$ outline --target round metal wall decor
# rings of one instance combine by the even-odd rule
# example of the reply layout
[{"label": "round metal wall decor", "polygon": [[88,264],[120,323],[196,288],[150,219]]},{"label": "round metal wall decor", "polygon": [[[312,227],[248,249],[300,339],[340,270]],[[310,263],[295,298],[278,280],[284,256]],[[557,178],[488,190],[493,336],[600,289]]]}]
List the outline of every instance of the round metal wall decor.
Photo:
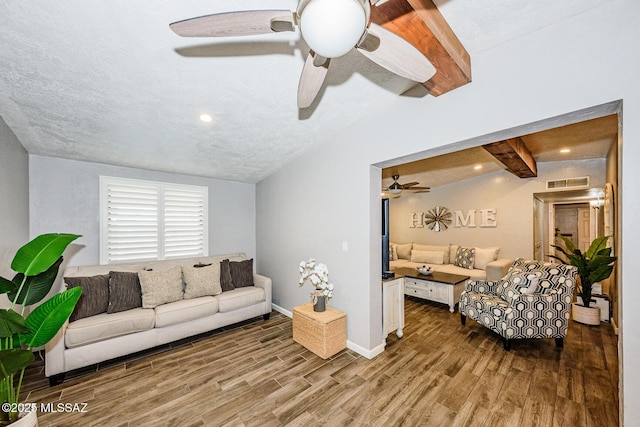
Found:
[{"label": "round metal wall decor", "polygon": [[452,215],[450,211],[445,207],[437,206],[431,209],[426,213],[424,222],[428,227],[431,230],[438,232],[444,230],[448,228],[452,221]]}]

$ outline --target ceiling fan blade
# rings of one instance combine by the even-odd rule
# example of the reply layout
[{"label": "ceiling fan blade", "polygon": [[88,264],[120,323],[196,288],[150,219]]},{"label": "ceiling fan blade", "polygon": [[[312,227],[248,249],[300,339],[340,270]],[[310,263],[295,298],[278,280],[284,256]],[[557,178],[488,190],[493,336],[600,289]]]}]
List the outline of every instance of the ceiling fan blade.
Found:
[{"label": "ceiling fan blade", "polygon": [[426,57],[416,48],[401,37],[386,29],[376,24],[371,23],[366,35],[362,41],[356,47],[358,51],[374,62],[392,72],[408,79],[421,83],[427,81],[436,73],[436,69]]},{"label": "ceiling fan blade", "polygon": [[400,184],[404,187],[402,188],[406,188],[414,186],[419,184],[419,182],[409,182],[411,183]]},{"label": "ceiling fan blade", "polygon": [[253,35],[295,30],[293,13],[289,10],[256,10],[252,11],[245,11],[229,12],[202,16],[175,22],[170,24],[170,28],[177,34],[184,37],[219,37]]},{"label": "ceiling fan blade", "polygon": [[313,102],[321,88],[326,76],[330,62],[330,59],[321,56],[312,51],[310,51],[305,63],[299,82],[297,98],[298,108],[308,108]]},{"label": "ceiling fan blade", "polygon": [[428,191],[432,188],[428,187],[411,187],[409,188],[405,188],[402,190],[411,191],[418,191],[416,192]]}]

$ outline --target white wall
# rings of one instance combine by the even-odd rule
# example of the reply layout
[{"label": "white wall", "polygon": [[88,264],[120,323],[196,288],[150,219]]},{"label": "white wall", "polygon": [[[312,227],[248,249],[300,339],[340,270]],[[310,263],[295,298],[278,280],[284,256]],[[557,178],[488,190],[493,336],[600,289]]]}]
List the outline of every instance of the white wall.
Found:
[{"label": "white wall", "polygon": [[[500,246],[499,258],[533,257],[533,194],[546,191],[546,180],[571,177],[590,176],[590,188],[604,188],[606,159],[594,159],[582,161],[566,161],[538,163],[538,177],[522,179],[506,171],[501,171],[484,175],[443,186],[435,187],[428,193],[402,193],[401,198],[390,198],[390,231],[391,241],[401,243],[414,242],[441,245],[450,243],[477,247]],[[437,206],[444,206],[451,212],[459,210],[466,215],[469,210],[476,210],[476,227],[456,227],[453,221],[447,230],[436,232],[427,228],[409,227],[410,215],[415,212],[426,212]],[[480,209],[496,208],[497,227],[480,227]]]},{"label": "white wall", "polygon": [[79,234],[83,236],[75,242],[84,248],[69,248],[67,255],[73,254],[71,259],[66,259],[67,265],[86,265],[99,264],[100,233],[99,190],[99,179],[100,175],[204,186],[209,187],[209,251],[210,255],[240,252],[245,252],[248,257],[255,257],[256,251],[255,234],[255,185],[235,182],[164,173],[85,162],[32,155],[29,157],[30,171],[29,195],[31,216],[30,223],[30,232],[32,237],[48,232],[63,232]]},{"label": "white wall", "polygon": [[[28,193],[29,179],[28,154],[11,130],[0,116],[0,200],[2,204],[0,211],[0,276],[11,279],[15,273],[11,270],[10,265],[17,250],[29,241],[29,210]],[[6,308],[10,305],[8,298],[3,293],[0,297],[0,308]]]},{"label": "white wall", "polygon": [[[634,219],[640,211],[640,192],[636,189],[640,178],[640,122],[634,119],[640,116],[640,56],[636,54],[640,31],[640,1],[618,0],[480,53],[472,57],[473,82],[439,98],[398,97],[397,101],[332,137],[331,141],[307,153],[257,185],[258,265],[266,269],[274,281],[274,296],[278,304],[287,309],[308,300],[308,289],[297,290],[297,263],[311,254],[327,263],[337,291],[330,305],[347,311],[348,340],[366,349],[374,349],[381,345],[379,206],[380,172],[369,165],[433,149],[430,155],[497,140],[483,135],[499,132],[502,139],[550,127],[541,120],[585,109],[577,114],[562,117],[560,122],[575,121],[612,113],[608,106],[591,108],[622,99],[625,121],[623,130],[621,198],[622,216],[622,301],[621,330],[623,370],[624,421],[626,425],[640,425],[640,407],[632,404],[640,393],[640,312],[636,307],[640,294],[634,262],[640,254],[640,222]],[[349,252],[341,252],[341,241],[349,241]]]}]

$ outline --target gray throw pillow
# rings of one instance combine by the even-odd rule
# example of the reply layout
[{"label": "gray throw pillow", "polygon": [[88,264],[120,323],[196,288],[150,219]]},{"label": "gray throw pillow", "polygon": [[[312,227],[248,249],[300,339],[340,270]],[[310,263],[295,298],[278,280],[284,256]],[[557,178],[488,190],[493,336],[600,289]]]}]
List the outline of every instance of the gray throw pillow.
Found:
[{"label": "gray throw pillow", "polygon": [[229,262],[230,271],[232,282],[234,288],[254,286],[253,277],[253,258],[248,260],[240,261],[233,261]]},{"label": "gray throw pillow", "polygon": [[220,282],[223,293],[225,291],[229,291],[234,289],[234,284],[233,286],[232,279],[230,269],[230,261],[227,259],[220,261]]},{"label": "gray throw pillow", "polygon": [[107,312],[109,301],[109,274],[86,277],[65,277],[64,279],[68,289],[74,288],[79,286],[82,287],[82,294],[76,306],[69,319],[72,322],[84,318]]},{"label": "gray throw pillow", "polygon": [[108,313],[114,313],[142,307],[141,290],[138,273],[134,272],[125,272],[111,271],[109,283],[109,300]]},{"label": "gray throw pillow", "polygon": [[455,260],[454,261],[454,265],[460,267],[468,269],[474,269],[475,253],[475,248],[458,247],[456,254]]}]

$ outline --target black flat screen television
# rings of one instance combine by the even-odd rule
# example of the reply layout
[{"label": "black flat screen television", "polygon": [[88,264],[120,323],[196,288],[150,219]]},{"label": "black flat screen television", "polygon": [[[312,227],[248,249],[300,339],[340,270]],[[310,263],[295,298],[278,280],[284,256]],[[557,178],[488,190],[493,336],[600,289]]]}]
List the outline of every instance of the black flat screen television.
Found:
[{"label": "black flat screen television", "polygon": [[394,274],[390,272],[389,261],[390,257],[389,234],[389,199],[382,199],[382,277],[387,278],[394,277]]}]

